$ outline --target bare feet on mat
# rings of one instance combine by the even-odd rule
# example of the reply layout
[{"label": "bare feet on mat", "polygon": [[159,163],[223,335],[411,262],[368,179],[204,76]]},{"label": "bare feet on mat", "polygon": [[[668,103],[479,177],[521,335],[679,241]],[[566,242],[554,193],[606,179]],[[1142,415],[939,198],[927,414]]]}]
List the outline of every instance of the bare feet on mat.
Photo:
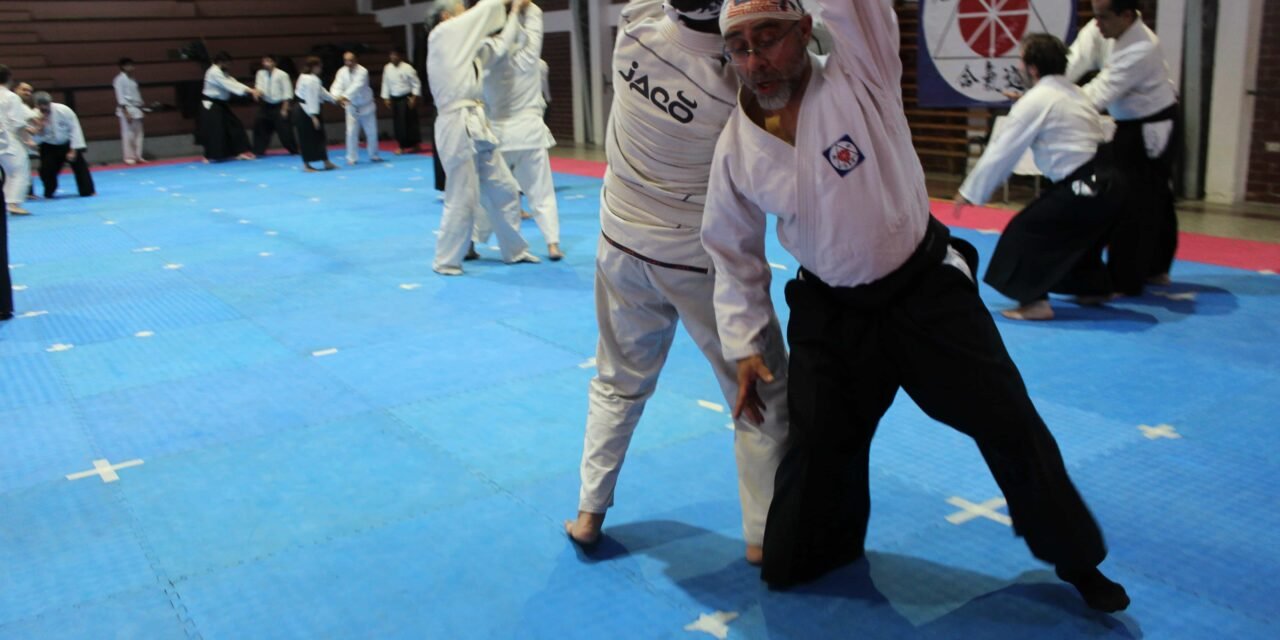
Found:
[{"label": "bare feet on mat", "polygon": [[532,219],[533,216],[527,211],[522,210],[521,213],[520,217],[523,221],[524,220]]},{"label": "bare feet on mat", "polygon": [[8,206],[8,210],[11,215],[20,216],[31,215],[31,212],[22,207],[13,205],[12,204]]},{"label": "bare feet on mat", "polygon": [[464,272],[460,267],[450,266],[443,266],[441,267],[434,267],[433,271],[438,274],[446,276],[461,276]]},{"label": "bare feet on mat", "polygon": [[1123,586],[1110,580],[1095,567],[1087,570],[1075,572],[1066,572],[1061,569],[1056,571],[1059,578],[1075,587],[1090,608],[1109,613],[1126,609],[1130,603],[1130,599]]},{"label": "bare feet on mat", "polygon": [[314,173],[319,171],[309,165],[304,165],[304,167],[303,171],[309,173]]},{"label": "bare feet on mat", "polygon": [[394,155],[400,155],[403,153],[403,149],[397,148],[393,150]]},{"label": "bare feet on mat", "polygon": [[1054,312],[1050,304],[1047,300],[1041,300],[1012,309],[1002,310],[1000,313],[1007,318],[1015,320],[1042,321],[1052,320],[1054,317]]},{"label": "bare feet on mat", "polygon": [[257,158],[257,156],[251,152],[245,152],[237,156],[237,159],[242,160],[253,160]]},{"label": "bare feet on mat", "polygon": [[590,513],[580,510],[576,520],[564,522],[565,530],[572,541],[581,546],[589,547],[598,543],[600,539],[602,526],[605,518],[605,514]]},{"label": "bare feet on mat", "polygon": [[760,545],[746,544],[746,559],[749,564],[756,566],[760,566],[763,564],[764,554],[762,546]]},{"label": "bare feet on mat", "polygon": [[526,251],[507,262],[509,264],[528,263],[533,264],[537,264],[541,263],[541,259]]},{"label": "bare feet on mat", "polygon": [[324,165],[324,171],[335,170],[340,168],[335,164],[327,160]]},{"label": "bare feet on mat", "polygon": [[560,249],[558,243],[552,243],[548,245],[548,254],[551,261],[560,261],[564,256],[563,252]]},{"label": "bare feet on mat", "polygon": [[1169,286],[1172,282],[1170,275],[1171,274],[1166,273],[1162,274],[1156,275],[1147,278],[1147,283],[1152,285],[1161,286]]}]

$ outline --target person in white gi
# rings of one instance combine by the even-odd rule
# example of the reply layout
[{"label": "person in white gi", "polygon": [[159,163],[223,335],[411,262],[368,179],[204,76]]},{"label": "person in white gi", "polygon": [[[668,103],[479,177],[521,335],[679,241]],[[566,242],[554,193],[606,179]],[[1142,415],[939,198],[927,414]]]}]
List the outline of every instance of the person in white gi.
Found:
[{"label": "person in white gi", "polygon": [[23,207],[31,184],[31,169],[29,152],[35,148],[32,121],[36,114],[28,108],[21,97],[11,89],[13,83],[11,71],[5,66],[0,75],[0,126],[6,130],[10,142],[0,154],[0,165],[5,173],[4,200],[11,215],[29,215],[30,211]]},{"label": "person in white gi", "polygon": [[[716,279],[715,269],[699,238],[711,160],[719,134],[731,113],[738,83],[722,60],[717,24],[718,0],[634,0],[623,9],[613,55],[614,96],[605,143],[608,162],[601,198],[601,234],[596,257],[597,374],[590,384],[577,520],[565,523],[568,534],[577,542],[588,546],[598,540],[634,430],[657,383],[679,324],[683,325],[707,360],[728,403],[734,406],[735,451],[747,560],[761,562],[766,518],[773,494],[774,476],[786,442],[788,417],[784,373],[762,386],[763,403],[744,408],[734,362],[722,352],[712,300]],[[766,310],[764,328],[752,343],[775,371],[784,372],[788,356],[778,321]]]},{"label": "person in white gi", "polygon": [[1178,225],[1171,182],[1176,145],[1173,137],[1178,116],[1178,95],[1156,34],[1142,22],[1137,0],[1093,0],[1094,18],[1082,29],[1070,49],[1067,79],[1075,83],[1092,70],[1099,72],[1082,90],[1096,109],[1109,113],[1119,124],[1113,145],[1117,167],[1124,173],[1130,196],[1125,215],[1114,234],[1108,252],[1108,263],[1118,292],[1128,295],[1141,295],[1144,283],[1167,285],[1178,242]]},{"label": "person in white gi", "polygon": [[59,174],[65,164],[69,164],[73,171],[80,197],[87,197],[95,194],[95,187],[85,155],[86,143],[78,117],[68,105],[53,102],[48,92],[39,92],[34,95],[34,102],[40,115],[40,127],[33,139],[39,147],[40,165],[40,175],[45,199],[53,198],[57,190]]},{"label": "person in white gi", "polygon": [[[8,216],[5,211],[7,207],[0,197],[0,321],[6,321],[14,318],[14,304],[8,252]],[[3,113],[8,91],[7,86],[11,79],[11,70],[6,66],[0,63],[0,193],[7,182],[8,172],[6,159],[9,154],[9,148],[17,143],[11,137],[7,127],[3,125]]]},{"label": "person in white gi", "polygon": [[[497,146],[498,141],[491,128],[483,103],[482,73],[495,56],[495,49],[507,47],[514,39],[526,0],[480,0],[467,10],[460,0],[449,0],[438,14],[436,24],[429,34],[427,61],[429,84],[438,113],[434,128],[435,153],[439,154],[448,178],[445,190],[444,207],[432,270],[442,275],[462,275],[461,263],[468,250],[476,217],[487,215],[497,235],[505,263],[541,262],[527,250],[529,246],[519,232],[520,203],[518,186]],[[488,34],[500,29],[500,46]],[[511,4],[510,13],[505,17],[507,1]]]},{"label": "person in white gi", "polygon": [[1025,86],[1033,87],[1017,102],[954,198],[957,217],[965,206],[986,203],[994,190],[1005,181],[1028,148],[1032,150],[1039,171],[1054,183],[1012,220],[1002,233],[984,280],[1003,294],[1018,301],[1020,306],[1000,312],[1008,318],[1023,320],[1051,320],[1055,314],[1047,296],[1050,292],[1076,295],[1077,303],[1096,306],[1113,294],[1110,278],[1101,254],[1120,215],[1125,193],[1123,181],[1117,178],[1108,153],[1099,154],[1099,147],[1109,140],[1107,125],[1081,90],[1065,78],[1067,47],[1055,36],[1037,32],[1024,39],[1021,54]]},{"label": "person in white gi", "polygon": [[228,104],[232,95],[243,96],[248,95],[257,100],[261,98],[261,91],[241,83],[228,72],[233,58],[224,50],[213,57],[213,63],[205,72],[202,90],[202,111],[199,135],[200,142],[204,149],[205,162],[218,162],[233,157],[242,160],[255,159],[244,125]]},{"label": "person in white gi", "polygon": [[394,133],[397,141],[396,155],[407,153],[416,153],[421,142],[417,106],[422,93],[421,81],[414,66],[403,59],[403,50],[395,46],[389,54],[389,61],[384,67],[381,82],[381,97],[386,107],[392,112]]},{"label": "person in white gi", "polygon": [[1125,590],[1097,570],[1107,551],[1100,530],[1071,482],[1054,439],[1039,416],[973,281],[978,252],[931,216],[923,169],[914,149],[903,102],[899,30],[892,0],[818,0],[822,17],[835,43],[830,56],[808,53],[812,19],[796,0],[736,0],[724,3],[721,20],[726,56],[744,87],[715,151],[701,236],[716,268],[715,307],[725,358],[737,361],[747,406],[754,405],[756,380],[769,380],[774,369],[761,345],[775,323],[765,248],[766,212],[775,212],[779,241],[802,265],[797,278],[787,283],[789,364],[790,444],[778,469],[764,543],[763,579],[777,589],[812,580],[863,555],[870,509],[869,450],[878,423],[902,387],[926,413],[975,439],[1007,501],[1014,530],[1097,610],[1116,611],[1129,605]]},{"label": "person in white gi", "polygon": [[[555,140],[544,120],[547,103],[542,91],[544,77],[542,72],[543,16],[540,8],[531,4],[523,12],[516,38],[511,48],[500,51],[486,73],[484,81],[484,95],[493,130],[499,141],[498,147],[521,189],[528,199],[533,218],[547,243],[549,258],[554,261],[560,260],[558,208],[549,157],[547,150],[555,145]],[[488,234],[483,219],[478,225],[483,240]]]},{"label": "person in white gi", "polygon": [[133,78],[134,60],[126,57],[119,60],[120,73],[112,80],[117,106],[116,113],[120,121],[122,150],[124,162],[129,165],[148,162],[143,155],[144,128],[143,124],[144,114],[144,105],[137,81]]},{"label": "person in white gi", "polygon": [[255,75],[255,87],[261,94],[258,112],[255,116],[253,142],[255,155],[261,156],[266,153],[272,134],[278,135],[281,143],[288,153],[294,154],[298,151],[289,118],[289,109],[294,95],[293,88],[288,73],[278,67],[276,56],[268,53],[261,58],[262,67]]},{"label": "person in white gi", "polygon": [[343,54],[343,67],[338,70],[329,91],[346,110],[346,156],[349,165],[355,165],[358,159],[359,139],[362,130],[364,134],[367,154],[371,162],[380,162],[377,122],[377,108],[367,69],[358,63],[356,53],[348,51]]}]

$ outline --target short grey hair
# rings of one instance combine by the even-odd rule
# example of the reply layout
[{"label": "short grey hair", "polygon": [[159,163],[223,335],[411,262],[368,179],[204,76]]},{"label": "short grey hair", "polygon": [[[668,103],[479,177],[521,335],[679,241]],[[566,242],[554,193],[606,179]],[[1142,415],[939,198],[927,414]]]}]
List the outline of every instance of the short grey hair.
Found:
[{"label": "short grey hair", "polygon": [[47,92],[41,91],[35,93],[33,97],[34,104],[38,106],[46,106],[53,103],[52,96]]}]

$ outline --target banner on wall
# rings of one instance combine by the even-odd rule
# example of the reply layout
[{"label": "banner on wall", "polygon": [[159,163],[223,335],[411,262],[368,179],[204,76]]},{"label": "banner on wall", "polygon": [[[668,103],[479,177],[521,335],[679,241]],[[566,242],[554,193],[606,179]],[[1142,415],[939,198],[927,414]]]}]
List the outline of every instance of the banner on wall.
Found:
[{"label": "banner on wall", "polygon": [[996,106],[1009,103],[1003,92],[1024,90],[1019,64],[1020,44],[1025,35],[1036,32],[1051,33],[1070,43],[1076,32],[1077,0],[920,0],[919,49],[917,62],[918,102],[921,107],[951,107]]}]

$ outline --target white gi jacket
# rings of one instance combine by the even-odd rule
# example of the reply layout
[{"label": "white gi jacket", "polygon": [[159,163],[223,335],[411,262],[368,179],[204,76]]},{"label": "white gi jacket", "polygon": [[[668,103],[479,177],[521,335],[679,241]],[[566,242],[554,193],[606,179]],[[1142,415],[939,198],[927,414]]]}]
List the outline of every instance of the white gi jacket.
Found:
[{"label": "white gi jacket", "polygon": [[[447,173],[450,167],[472,159],[477,151],[477,144],[490,149],[496,148],[498,141],[490,126],[483,104],[482,76],[498,50],[508,48],[516,37],[518,28],[518,13],[507,14],[502,0],[482,0],[460,15],[437,25],[428,36],[428,65],[429,86],[438,111],[435,127],[435,141]],[[503,31],[495,38],[490,38],[489,34],[498,29]]]},{"label": "white gi jacket", "polygon": [[1051,181],[1058,182],[1069,176],[1095,156],[1099,145],[1106,141],[1106,129],[1103,120],[1082,90],[1060,74],[1042,78],[1014,104],[1003,127],[988,145],[986,150],[959,190],[960,195],[973,204],[985,204],[995,189],[1004,182],[1027,149],[1032,150],[1038,170]]},{"label": "white gi jacket", "polygon": [[[223,101],[227,101],[231,95],[244,95],[249,92],[250,88],[224,72],[217,64],[210,66],[205,74],[202,95],[207,98]],[[203,100],[206,110],[211,104],[210,100]]]},{"label": "white gi jacket", "polygon": [[131,119],[140,119],[144,117],[142,109],[144,103],[140,94],[138,83],[122,71],[112,80],[117,104],[116,114],[125,116]]},{"label": "white gi jacket", "polygon": [[294,97],[293,88],[288,73],[277,68],[269,72],[265,69],[260,69],[255,76],[255,88],[263,93],[262,100],[267,103],[278,105]]},{"label": "white gi jacket", "polygon": [[320,114],[323,102],[336,103],[336,99],[324,88],[319,78],[315,74],[301,73],[296,82],[295,92],[299,105],[308,116],[316,116]]},{"label": "white gi jacket", "polygon": [[69,106],[59,103],[50,103],[50,113],[46,118],[42,131],[33,137],[37,144],[63,145],[69,144],[71,149],[81,150],[86,148],[86,143],[78,117]]},{"label": "white gi jacket", "polygon": [[623,9],[613,53],[613,99],[606,136],[607,169],[602,192],[601,223],[605,236],[653,260],[710,269],[711,260],[698,240],[716,141],[733,111],[738,82],[733,70],[721,59],[723,44],[719,35],[700,33],[681,26],[664,12],[661,0],[634,0]]},{"label": "white gi jacket", "polygon": [[395,97],[414,96],[421,96],[421,83],[417,72],[412,65],[402,61],[398,66],[389,63],[384,66],[381,82],[381,98],[385,100]]},{"label": "white gi jacket", "polygon": [[29,149],[22,142],[25,135],[24,131],[29,123],[30,111],[19,96],[6,87],[0,86],[0,129],[3,129],[7,144],[0,148],[0,153],[27,158]]},{"label": "white gi jacket", "polygon": [[374,96],[371,86],[367,69],[361,65],[356,65],[354,72],[345,65],[339,69],[329,90],[335,99],[345,98],[349,100],[348,108],[364,114],[376,108],[374,101]]},{"label": "white gi jacket", "polygon": [[499,141],[499,151],[514,151],[550,148],[555,145],[555,140],[544,121],[546,102],[542,90],[541,54],[543,41],[543,11],[535,5],[528,5],[523,14],[513,42],[509,48],[498,50],[484,78],[484,100],[491,126]]},{"label": "white gi jacket", "polygon": [[[1175,104],[1179,98],[1156,34],[1143,23],[1139,16],[1132,26],[1116,40],[1103,38],[1095,20],[1091,20],[1080,32],[1070,48],[1066,78],[1075,83],[1090,71],[1100,71],[1084,88],[1085,94],[1097,110],[1106,111],[1118,121],[1139,120],[1156,114]],[[1149,157],[1159,156],[1167,146],[1174,122],[1147,123],[1143,128]]]},{"label": "white gi jacket", "polygon": [[764,255],[765,211],[778,215],[778,236],[783,246],[808,270],[831,286],[850,287],[879,280],[904,264],[923,238],[930,215],[923,170],[913,147],[900,89],[899,31],[891,0],[818,0],[822,17],[834,41],[834,50],[827,58],[809,54],[813,70],[803,100],[794,148],[753,123],[740,106],[736,108],[716,148],[701,239],[715,261],[717,319],[725,357],[733,361],[763,352],[762,336],[773,311],[768,289],[772,273]]}]

